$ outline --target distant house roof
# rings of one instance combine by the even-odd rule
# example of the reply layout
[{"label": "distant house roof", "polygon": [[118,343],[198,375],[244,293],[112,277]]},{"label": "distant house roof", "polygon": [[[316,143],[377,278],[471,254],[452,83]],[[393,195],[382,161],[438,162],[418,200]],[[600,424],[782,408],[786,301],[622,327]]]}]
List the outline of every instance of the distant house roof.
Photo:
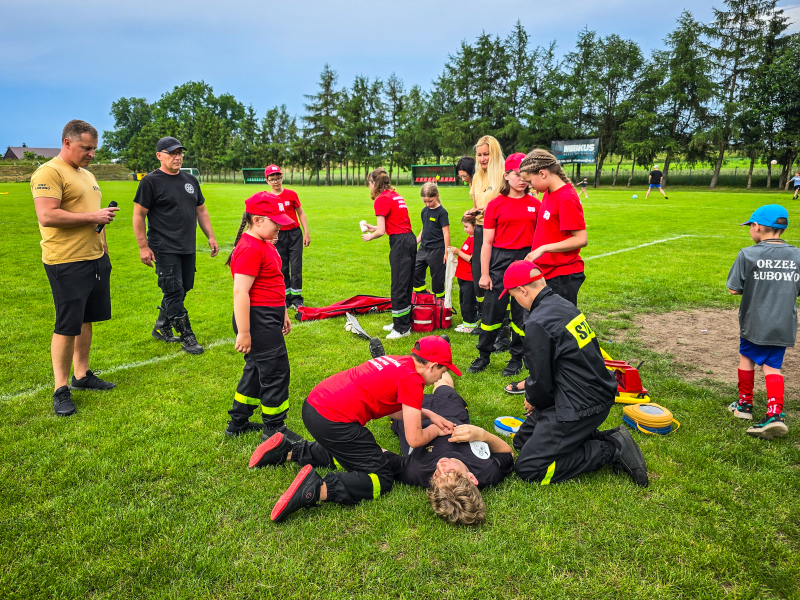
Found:
[{"label": "distant house roof", "polygon": [[47,158],[52,158],[57,156],[60,152],[62,148],[44,148],[22,147],[9,147],[4,157],[6,159],[23,159],[24,155],[24,152],[33,152],[38,156],[43,156]]}]

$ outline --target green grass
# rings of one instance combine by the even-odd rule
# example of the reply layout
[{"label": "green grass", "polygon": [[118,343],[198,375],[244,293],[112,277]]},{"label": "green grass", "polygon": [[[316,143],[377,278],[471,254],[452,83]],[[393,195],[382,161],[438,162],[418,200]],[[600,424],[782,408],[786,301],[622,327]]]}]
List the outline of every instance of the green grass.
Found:
[{"label": "green grass", "polygon": [[[645,350],[634,337],[621,344],[613,330],[630,327],[636,313],[702,307],[732,308],[739,302],[725,291],[725,278],[739,248],[751,243],[744,228],[737,227],[759,204],[780,201],[791,209],[792,224],[800,217],[788,194],[670,189],[670,201],[657,195],[632,201],[630,189],[600,189],[584,202],[590,238],[581,304],[603,343],[616,359],[647,358],[642,376],[654,400],[670,408],[683,427],[667,437],[635,435],[649,463],[651,486],[644,490],[606,469],[561,485],[531,486],[514,477],[486,493],[488,523],[478,528],[454,528],[435,518],[421,490],[399,485],[386,497],[354,507],[327,505],[275,527],[269,520],[270,508],[297,472],[293,466],[249,471],[246,462],[259,440],[255,434],[231,440],[222,434],[243,361],[231,344],[231,277],[224,264],[251,186],[203,185],[222,255],[212,260],[200,233],[197,281],[186,302],[201,344],[217,344],[197,358],[149,337],[160,296],[153,271],[140,263],[130,221],[134,182],[101,182],[105,202],[116,199],[122,208],[119,219],[107,228],[113,266],[113,320],[96,325],[91,365],[119,385],[110,393],[75,393],[79,414],[66,420],[52,415],[49,343],[55,313],[40,255],[38,230],[28,184],[0,184],[0,242],[2,299],[0,361],[4,383],[0,414],[0,598],[800,598],[800,470],[800,432],[797,400],[788,401],[790,435],[769,444],[745,435],[746,424],[731,418],[725,407],[735,395],[733,386],[684,383],[670,358]],[[309,305],[325,305],[357,293],[389,295],[388,240],[364,244],[358,236],[358,221],[372,214],[365,188],[300,189],[311,226],[312,246],[306,250],[304,291]],[[305,434],[298,412],[304,397],[321,378],[366,360],[366,343],[344,332],[342,319],[296,325],[287,340],[292,368],[289,426]],[[521,399],[503,394],[502,358],[495,357],[486,373],[463,376],[455,385],[469,402],[474,423],[490,429],[495,416],[521,413]],[[474,338],[453,333],[455,362],[464,369],[475,356]],[[454,217],[469,205],[466,189],[443,189],[443,201]],[[399,450],[386,422],[369,424],[382,446]],[[610,256],[598,255],[675,236],[689,236]],[[368,332],[378,333],[386,314],[361,318]],[[407,352],[411,341],[386,342],[390,352]],[[417,189],[403,188],[410,205],[421,208]],[[621,407],[615,407],[606,425],[621,423]],[[799,243],[798,224],[786,236]],[[785,373],[796,383],[800,373]]]}]

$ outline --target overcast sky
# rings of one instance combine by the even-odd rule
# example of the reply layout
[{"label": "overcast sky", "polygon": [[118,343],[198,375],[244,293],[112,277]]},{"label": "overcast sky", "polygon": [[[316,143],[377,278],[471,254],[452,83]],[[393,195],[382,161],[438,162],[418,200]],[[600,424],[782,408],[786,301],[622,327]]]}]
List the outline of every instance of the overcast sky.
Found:
[{"label": "overcast sky", "polygon": [[[442,69],[448,54],[456,51],[461,40],[473,41],[482,30],[505,37],[519,18],[537,45],[556,40],[561,51],[570,50],[580,29],[587,26],[602,36],[615,33],[638,42],[647,53],[660,45],[685,6],[700,20],[709,21],[712,6],[721,6],[721,1],[697,0],[689,3],[630,0],[563,0],[557,3],[513,2],[506,0],[421,1],[345,0],[336,3],[311,0],[302,3],[251,0],[172,2],[145,0],[50,0],[0,1],[2,48],[0,59],[0,152],[10,146],[59,147],[61,127],[72,118],[85,119],[102,131],[114,127],[109,112],[112,101],[124,96],[144,97],[152,101],[176,85],[191,80],[206,80],[217,93],[230,92],[241,102],[253,105],[260,117],[271,106],[285,103],[291,113],[302,114],[305,94],[315,93],[319,72],[327,61],[339,75],[339,86],[350,85],[355,74],[385,78],[394,71],[409,86],[417,83],[426,88]],[[783,4],[794,21],[800,22],[800,5]]]}]

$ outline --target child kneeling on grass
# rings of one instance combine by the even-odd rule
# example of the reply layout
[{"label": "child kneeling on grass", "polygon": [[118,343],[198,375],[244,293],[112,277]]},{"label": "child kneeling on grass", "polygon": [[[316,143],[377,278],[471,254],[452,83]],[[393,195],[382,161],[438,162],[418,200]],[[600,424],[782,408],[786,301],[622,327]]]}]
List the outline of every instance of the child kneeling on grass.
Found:
[{"label": "child kneeling on grass", "polygon": [[739,312],[740,334],[740,359],[738,373],[739,399],[729,405],[728,409],[741,419],[752,419],[755,364],[760,365],[765,376],[767,400],[766,416],[747,430],[747,434],[767,440],[786,435],[788,431],[783,411],[784,393],[784,381],[781,369],[786,348],[794,346],[797,332],[797,298],[800,293],[800,250],[779,238],[788,226],[788,212],[781,205],[766,205],[757,209],[748,221],[741,224],[750,226],[750,236],[757,244],[740,250],[728,276],[727,286],[731,294],[743,295]]},{"label": "child kneeling on grass", "polygon": [[[300,437],[286,428],[284,421],[288,412],[290,368],[284,337],[292,329],[285,302],[284,280],[281,270],[281,260],[274,243],[282,225],[289,225],[294,222],[284,211],[283,204],[277,196],[266,192],[260,192],[245,200],[246,209],[234,245],[234,249],[226,264],[230,265],[234,284],[234,304],[233,327],[236,336],[235,349],[244,354],[245,364],[229,414],[231,418],[225,431],[231,437],[254,430],[263,430],[263,440],[278,431],[294,441],[300,441]],[[263,425],[248,420],[260,403]]]},{"label": "child kneeling on grass", "polygon": [[434,512],[449,523],[469,525],[485,522],[486,506],[479,489],[484,487],[499,484],[513,469],[514,458],[511,446],[497,436],[469,423],[469,415],[466,402],[455,390],[451,376],[446,372],[434,386],[433,393],[424,395],[423,407],[451,421],[455,425],[452,437],[435,437],[425,448],[412,448],[406,440],[404,421],[393,421],[391,430],[398,435],[402,456],[386,451],[387,456],[396,480],[403,483],[427,488],[427,495]]},{"label": "child kneeling on grass", "polygon": [[[460,371],[453,365],[450,344],[438,336],[427,336],[415,343],[410,356],[378,356],[358,366],[325,379],[311,391],[303,406],[302,412],[304,424],[316,441],[292,444],[283,433],[277,433],[260,445],[251,458],[249,467],[283,464],[290,460],[304,466],[294,481],[278,501],[271,513],[272,522],[281,522],[298,509],[314,507],[319,500],[353,505],[388,493],[393,486],[394,476],[387,457],[365,424],[369,421],[387,416],[404,422],[406,440],[410,446],[417,448],[427,446],[436,436],[453,434],[453,426],[451,422],[423,407],[423,388],[437,382],[448,368],[460,376]],[[323,479],[313,467],[342,468],[347,472],[328,473]],[[422,427],[422,418],[430,420],[430,426]]]},{"label": "child kneeling on grass", "polygon": [[476,223],[476,216],[463,216],[462,223],[468,237],[460,248],[449,246],[448,251],[458,257],[457,267],[455,275],[459,286],[459,302],[463,322],[454,329],[457,333],[471,333],[477,325],[478,315],[478,301],[475,293],[474,286],[471,261],[474,250],[474,234]]}]

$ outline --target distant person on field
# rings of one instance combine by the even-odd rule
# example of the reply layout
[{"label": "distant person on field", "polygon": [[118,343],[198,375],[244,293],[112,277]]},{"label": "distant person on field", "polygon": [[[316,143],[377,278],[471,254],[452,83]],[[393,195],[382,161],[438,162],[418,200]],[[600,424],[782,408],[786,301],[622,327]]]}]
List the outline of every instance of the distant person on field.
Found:
[{"label": "distant person on field", "polygon": [[[110,390],[115,384],[101,380],[88,368],[93,332],[91,323],[111,320],[110,278],[111,268],[105,230],[97,234],[96,226],[110,224],[119,208],[102,208],[102,195],[96,179],[85,167],[93,160],[98,143],[98,134],[94,127],[82,120],[71,120],[64,128],[62,134],[62,148],[58,156],[39,167],[31,177],[31,188],[41,235],[42,258],[55,303],[56,320],[51,345],[51,353],[55,383],[54,410],[57,416],[68,416],[77,412],[69,390]],[[69,380],[71,365],[74,369],[73,378]]]},{"label": "distant person on field", "polygon": [[798,199],[798,195],[800,192],[800,171],[796,171],[794,177],[789,181],[793,182],[794,188],[794,193],[793,200]]},{"label": "distant person on field", "polygon": [[449,216],[447,211],[441,204],[437,183],[427,182],[421,187],[421,196],[425,206],[421,212],[422,228],[416,240],[419,245],[416,256],[414,275],[414,292],[420,293],[426,291],[426,275],[429,268],[431,275],[431,288],[434,295],[438,298],[443,298],[445,294],[445,285],[446,263],[448,256],[447,249],[450,245],[450,237]]},{"label": "distant person on field", "polygon": [[659,165],[654,165],[654,170],[650,174],[648,180],[649,186],[645,198],[646,200],[649,196],[649,195],[653,188],[657,188],[662,195],[667,199],[668,199],[662,187],[662,183],[663,173],[659,169]]},{"label": "distant person on field", "polygon": [[581,190],[578,194],[579,198],[582,193],[587,200],[588,198],[587,187],[588,182],[587,177],[584,177],[580,183]]},{"label": "distant person on field", "polygon": [[736,417],[752,420],[755,365],[762,366],[766,384],[767,408],[765,417],[747,430],[747,434],[767,440],[786,435],[788,431],[783,411],[784,395],[784,381],[781,370],[786,347],[794,347],[797,330],[797,299],[800,294],[800,249],[785,242],[780,237],[788,226],[788,212],[783,206],[773,204],[759,207],[743,225],[749,225],[751,237],[757,244],[741,249],[728,275],[727,286],[731,294],[743,295],[739,312],[740,334],[740,357],[738,373],[739,399],[727,407]]},{"label": "distant person on field", "polygon": [[[140,261],[150,268],[155,261],[158,285],[162,292],[162,299],[156,323],[152,331],[152,337],[165,342],[180,342],[184,351],[191,354],[203,354],[203,348],[196,340],[184,303],[187,293],[193,288],[196,269],[196,229],[198,224],[208,239],[212,259],[218,254],[219,249],[198,180],[188,172],[181,171],[185,147],[174,137],[163,137],[156,144],[156,156],[162,165],[142,178],[134,198],[133,228],[140,250]],[[173,326],[179,332],[180,338],[173,337]]]},{"label": "distant person on field", "polygon": [[286,307],[296,309],[303,307],[302,284],[302,268],[303,248],[310,246],[310,238],[307,219],[298,197],[297,193],[282,186],[283,175],[278,165],[268,165],[265,170],[265,178],[271,188],[271,192],[283,202],[286,213],[294,221],[294,225],[282,227],[276,243],[276,247],[280,255],[282,263],[281,268],[285,283],[286,292]]},{"label": "distant person on field", "polygon": [[469,156],[465,156],[458,160],[456,168],[458,177],[465,183],[471,185],[475,170],[475,159]]}]

